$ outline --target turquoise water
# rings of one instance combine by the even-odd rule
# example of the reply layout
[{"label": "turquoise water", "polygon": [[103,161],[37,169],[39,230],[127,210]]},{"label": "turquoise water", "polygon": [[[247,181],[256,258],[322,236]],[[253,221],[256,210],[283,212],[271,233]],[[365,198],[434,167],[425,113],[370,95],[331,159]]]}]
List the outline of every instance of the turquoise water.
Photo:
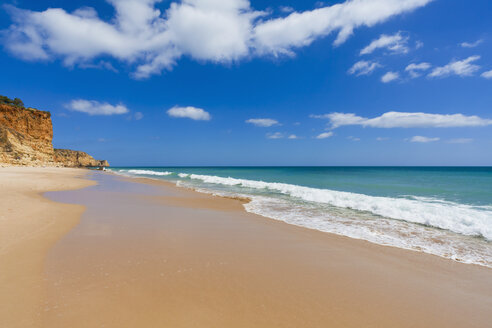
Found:
[{"label": "turquoise water", "polygon": [[144,176],[172,181],[181,186],[215,194],[248,197],[252,201],[245,205],[246,210],[273,219],[304,227],[366,240],[375,243],[426,252],[463,262],[492,266],[492,167],[465,168],[459,167],[201,167],[126,167],[122,168],[114,167],[111,172],[132,176]]}]

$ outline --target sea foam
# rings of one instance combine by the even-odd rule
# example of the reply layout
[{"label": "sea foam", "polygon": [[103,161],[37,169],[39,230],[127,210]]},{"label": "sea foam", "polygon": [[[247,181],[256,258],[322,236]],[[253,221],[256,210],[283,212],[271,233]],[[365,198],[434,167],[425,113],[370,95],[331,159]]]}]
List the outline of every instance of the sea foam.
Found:
[{"label": "sea foam", "polygon": [[488,206],[473,206],[444,201],[427,201],[414,199],[382,197],[325,189],[320,189],[289,184],[265,182],[261,181],[204,175],[190,174],[188,178],[200,180],[206,183],[245,187],[255,189],[263,189],[294,197],[310,202],[329,204],[336,207],[365,211],[388,218],[426,225],[443,229],[470,236],[480,236],[492,241],[492,213]]},{"label": "sea foam", "polygon": [[162,172],[158,171],[144,170],[132,169],[130,170],[119,170],[120,172],[125,173],[125,172],[130,174],[145,175],[166,176],[173,174],[173,172],[167,172],[169,171]]},{"label": "sea foam", "polygon": [[351,210],[345,211],[313,205],[295,203],[271,197],[256,196],[251,198],[251,202],[244,204],[246,211],[269,218],[285,222],[294,225],[340,235],[352,238],[365,240],[377,244],[424,252],[464,263],[475,264],[492,267],[492,244],[481,239],[458,234],[445,230],[414,224],[410,222],[374,216],[366,212],[359,212]]}]

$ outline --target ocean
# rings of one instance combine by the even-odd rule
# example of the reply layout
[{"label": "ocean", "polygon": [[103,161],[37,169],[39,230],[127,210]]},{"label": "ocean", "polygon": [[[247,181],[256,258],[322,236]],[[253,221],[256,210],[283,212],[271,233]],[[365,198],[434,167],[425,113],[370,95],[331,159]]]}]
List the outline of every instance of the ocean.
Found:
[{"label": "ocean", "polygon": [[290,224],[368,241],[373,243],[428,253],[461,262],[492,267],[492,167],[112,167],[109,171],[127,176],[146,177],[171,181],[180,186],[218,195],[250,198],[250,202],[244,205],[246,211]]}]

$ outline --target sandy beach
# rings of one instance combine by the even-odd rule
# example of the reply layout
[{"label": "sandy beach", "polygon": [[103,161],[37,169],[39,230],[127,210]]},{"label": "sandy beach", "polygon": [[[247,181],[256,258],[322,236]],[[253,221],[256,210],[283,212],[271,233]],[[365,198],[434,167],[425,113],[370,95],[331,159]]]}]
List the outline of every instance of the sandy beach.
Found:
[{"label": "sandy beach", "polygon": [[42,308],[42,301],[45,297],[45,283],[43,274],[46,255],[51,247],[64,235],[78,223],[84,207],[79,205],[71,205],[53,202],[40,194],[49,191],[83,188],[95,184],[95,182],[81,178],[86,174],[86,170],[53,168],[0,168],[0,322],[2,327],[23,327],[40,326],[39,316]]},{"label": "sandy beach", "polygon": [[429,327],[489,327],[491,322],[492,294],[492,271],[488,268],[455,262],[431,255],[378,245],[298,227],[245,212],[240,200],[215,197],[176,187],[169,183],[144,179],[128,179],[105,173],[66,169],[0,168],[0,321],[3,327]]}]

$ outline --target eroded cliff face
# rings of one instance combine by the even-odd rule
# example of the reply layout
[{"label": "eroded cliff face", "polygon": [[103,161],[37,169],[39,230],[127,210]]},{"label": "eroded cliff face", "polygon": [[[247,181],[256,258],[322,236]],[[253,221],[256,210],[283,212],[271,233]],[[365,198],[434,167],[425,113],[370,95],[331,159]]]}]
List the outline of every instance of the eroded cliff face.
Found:
[{"label": "eroded cliff face", "polygon": [[108,161],[100,161],[96,160],[86,153],[77,151],[58,149],[54,150],[52,145],[53,133],[51,115],[49,112],[3,104],[0,104],[0,166],[22,165],[27,166],[54,166],[77,167],[100,166],[109,166]]},{"label": "eroded cliff face", "polygon": [[54,165],[54,153],[52,145],[52,140],[53,136],[52,127],[51,116],[49,112],[21,108],[4,104],[0,104],[0,163],[12,165]]}]

